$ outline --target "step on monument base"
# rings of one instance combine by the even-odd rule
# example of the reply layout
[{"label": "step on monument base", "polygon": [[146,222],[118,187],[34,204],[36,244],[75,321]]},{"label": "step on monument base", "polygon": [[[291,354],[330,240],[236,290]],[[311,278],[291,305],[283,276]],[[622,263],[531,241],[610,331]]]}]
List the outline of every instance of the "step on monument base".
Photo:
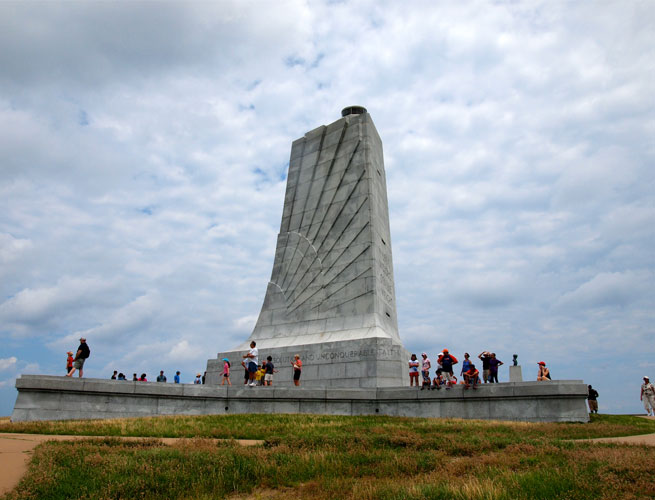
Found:
[{"label": "step on monument base", "polygon": [[[274,374],[274,386],[288,387],[293,385],[293,369],[291,363],[297,353],[303,363],[301,382],[303,387],[362,388],[397,387],[404,378],[408,387],[410,382],[405,375],[407,371],[407,363],[410,355],[404,347],[387,338],[365,338],[355,340],[336,341],[290,346],[259,348],[259,359],[260,363],[270,356],[278,373]],[[216,386],[221,382],[223,367],[223,358],[229,359],[232,366],[231,379],[233,383],[243,383],[244,369],[240,364],[247,349],[218,353],[217,359],[207,361],[207,384]]]},{"label": "step on monument base", "polygon": [[104,419],[173,415],[217,415],[265,413],[343,415],[380,415],[410,417],[451,418],[537,422],[589,422],[586,404],[587,386],[580,380],[487,384],[481,385],[478,390],[465,390],[461,385],[448,390],[422,391],[415,387],[354,389],[291,387],[250,387],[242,385],[222,386],[121,381],[36,375],[22,375],[16,382],[18,396],[11,418],[12,422],[45,420]]}]

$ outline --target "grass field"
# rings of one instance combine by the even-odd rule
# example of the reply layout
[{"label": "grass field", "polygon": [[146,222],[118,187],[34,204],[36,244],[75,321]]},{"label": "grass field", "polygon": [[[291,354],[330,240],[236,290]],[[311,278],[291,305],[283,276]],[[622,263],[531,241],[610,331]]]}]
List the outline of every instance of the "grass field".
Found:
[{"label": "grass field", "polygon": [[[166,417],[104,421],[10,423],[0,420],[0,432],[17,432],[111,436],[104,439],[45,443],[36,449],[27,476],[6,499],[100,499],[129,498],[212,499],[216,498],[387,499],[622,499],[655,497],[655,449],[643,446],[581,443],[570,439],[654,433],[655,422],[635,417],[594,415],[590,424],[540,424],[382,417],[351,417],[296,415],[236,415],[232,416]],[[117,436],[189,437],[170,447],[154,441],[121,442]],[[242,447],[229,439],[264,439],[263,446]],[[228,438],[223,442],[208,438]]]}]

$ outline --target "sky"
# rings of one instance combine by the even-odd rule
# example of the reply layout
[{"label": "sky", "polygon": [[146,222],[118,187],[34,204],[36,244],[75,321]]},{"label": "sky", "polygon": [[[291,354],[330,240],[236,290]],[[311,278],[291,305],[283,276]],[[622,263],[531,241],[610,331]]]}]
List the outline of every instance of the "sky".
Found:
[{"label": "sky", "polygon": [[84,376],[108,378],[114,370],[153,376],[163,369],[170,380],[177,369],[187,383],[206,368],[207,359],[246,340],[256,321],[270,276],[283,203],[291,143],[313,128],[336,121],[346,105],[366,106],[384,144],[399,330],[407,350],[435,355],[446,347],[457,356],[491,350],[508,366],[517,352],[525,380],[536,380],[537,361],[546,360],[554,379],[581,379],[598,390],[601,413],[640,413],[639,388],[643,375],[655,376],[655,4],[650,1],[411,2],[277,0],[201,2],[0,2],[0,415],[10,415],[16,398],[15,379],[25,373],[64,375],[66,351],[76,349],[83,334],[91,349]]}]

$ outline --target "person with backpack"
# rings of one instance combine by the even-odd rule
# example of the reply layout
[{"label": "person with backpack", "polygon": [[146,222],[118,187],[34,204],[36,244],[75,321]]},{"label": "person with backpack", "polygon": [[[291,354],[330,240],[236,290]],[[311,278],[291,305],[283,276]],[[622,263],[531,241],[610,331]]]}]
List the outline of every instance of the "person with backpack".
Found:
[{"label": "person with backpack", "polygon": [[90,355],[90,350],[86,342],[86,338],[83,337],[79,339],[80,341],[80,346],[79,346],[73,363],[73,367],[69,373],[65,376],[71,377],[77,369],[78,370],[80,379],[83,375],[83,367],[86,360]]}]

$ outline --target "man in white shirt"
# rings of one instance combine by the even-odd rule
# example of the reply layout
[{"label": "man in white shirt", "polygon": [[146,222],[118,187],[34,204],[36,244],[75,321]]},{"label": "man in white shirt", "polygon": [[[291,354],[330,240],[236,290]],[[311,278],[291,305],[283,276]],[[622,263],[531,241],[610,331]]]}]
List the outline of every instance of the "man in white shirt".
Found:
[{"label": "man in white shirt", "polygon": [[252,341],[250,344],[250,351],[246,354],[243,357],[246,362],[249,375],[250,387],[256,386],[254,378],[256,373],[258,369],[258,350],[256,347],[256,342]]}]

